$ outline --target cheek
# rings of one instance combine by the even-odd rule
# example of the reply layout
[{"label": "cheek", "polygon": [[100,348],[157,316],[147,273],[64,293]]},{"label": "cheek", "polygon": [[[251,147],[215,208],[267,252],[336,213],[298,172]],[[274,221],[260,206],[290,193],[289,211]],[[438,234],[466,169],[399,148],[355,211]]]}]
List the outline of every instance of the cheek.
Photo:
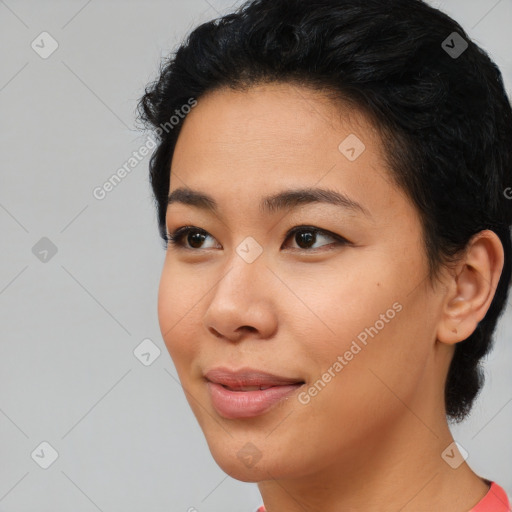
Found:
[{"label": "cheek", "polygon": [[[310,357],[325,366],[329,361],[334,362],[337,356],[350,349],[353,340],[358,340],[362,346],[376,331],[385,332],[400,314],[392,307],[400,293],[394,293],[397,288],[390,275],[368,255],[366,259],[354,251],[354,255],[347,253],[342,265],[328,266],[322,269],[313,268],[309,271],[301,272],[299,279],[290,273],[287,280],[293,283],[294,295],[302,299],[299,305],[296,300],[292,301],[295,308],[302,310],[302,319],[300,329]],[[377,322],[377,329],[373,328]]]},{"label": "cheek", "polygon": [[[363,449],[367,439],[378,439],[382,432],[387,431],[387,427],[404,415],[410,414],[408,408],[417,394],[424,376],[425,358],[421,350],[410,347],[408,352],[403,346],[408,339],[409,327],[401,314],[405,314],[405,308],[376,335],[368,337],[366,345],[354,340],[360,346],[350,351],[353,337],[340,337],[337,346],[324,350],[323,354],[311,353],[315,360],[316,373],[312,374],[306,396],[302,396],[302,402],[295,405],[296,418],[304,418],[303,426],[307,424],[312,437],[324,439],[326,443],[314,447],[315,453],[312,457],[328,461],[339,451]],[[304,432],[298,428],[293,442],[302,443]],[[343,362],[338,361],[338,356],[342,357]]]},{"label": "cheek", "polygon": [[[303,337],[306,358],[310,363],[310,383],[314,385],[310,402],[316,402],[318,407],[338,411],[332,413],[363,419],[368,416],[370,424],[376,420],[376,410],[385,416],[402,403],[394,396],[394,392],[404,400],[410,399],[416,392],[428,359],[429,343],[428,320],[425,316],[428,308],[424,300],[414,294],[409,294],[410,290],[395,261],[394,267],[367,262],[362,272],[344,272],[333,273],[318,287],[310,288],[307,297],[311,320],[309,327],[316,326]],[[305,293],[305,289],[294,289],[298,294]]]},{"label": "cheek", "polygon": [[194,315],[197,315],[197,310],[193,307],[198,305],[199,296],[193,292],[194,288],[184,277],[180,278],[180,273],[166,264],[163,269],[158,292],[158,318],[163,340],[176,367],[180,367],[193,357],[197,349],[195,341],[200,337],[194,336],[193,327],[198,322],[193,322]]}]

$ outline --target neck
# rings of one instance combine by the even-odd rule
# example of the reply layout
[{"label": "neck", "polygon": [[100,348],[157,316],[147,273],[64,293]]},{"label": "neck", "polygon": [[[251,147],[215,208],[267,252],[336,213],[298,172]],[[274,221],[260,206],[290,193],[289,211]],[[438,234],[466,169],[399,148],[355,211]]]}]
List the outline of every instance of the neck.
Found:
[{"label": "neck", "polygon": [[[463,462],[454,470],[445,459],[455,465],[459,453],[444,450],[454,441],[444,414],[438,415],[439,407],[428,407],[419,403],[404,409],[402,416],[373,436],[371,443],[366,439],[356,446],[347,447],[334,462],[296,478],[290,477],[260,482],[258,486],[268,512],[349,512],[378,510],[382,512],[430,512],[434,510],[449,510],[453,512],[467,512],[483,498],[488,490],[488,485]],[[445,458],[441,456],[445,451]]]}]

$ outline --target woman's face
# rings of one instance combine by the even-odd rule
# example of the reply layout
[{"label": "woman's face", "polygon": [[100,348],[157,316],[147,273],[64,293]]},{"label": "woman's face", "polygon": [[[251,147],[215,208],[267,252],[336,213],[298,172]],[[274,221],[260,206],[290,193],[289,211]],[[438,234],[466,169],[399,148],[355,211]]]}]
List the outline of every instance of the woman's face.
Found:
[{"label": "woman's face", "polygon": [[[435,359],[436,320],[442,301],[429,287],[419,219],[413,206],[389,178],[378,133],[361,114],[337,107],[314,91],[285,84],[256,86],[243,93],[222,89],[202,97],[184,122],[172,162],[169,194],[184,188],[210,197],[212,202],[188,201],[183,193],[169,204],[166,221],[169,234],[186,225],[196,229],[181,237],[182,246],[169,244],[161,279],[158,311],[161,330],[190,405],[204,433],[213,456],[222,469],[238,480],[255,481],[304,475],[350,461],[363,460],[411,411],[423,418],[431,412],[433,397],[442,398],[442,373],[448,368]],[[343,196],[337,203],[325,201],[318,188]],[[280,200],[275,197],[298,189],[306,191]],[[304,226],[296,233],[286,234],[297,226]]]}]

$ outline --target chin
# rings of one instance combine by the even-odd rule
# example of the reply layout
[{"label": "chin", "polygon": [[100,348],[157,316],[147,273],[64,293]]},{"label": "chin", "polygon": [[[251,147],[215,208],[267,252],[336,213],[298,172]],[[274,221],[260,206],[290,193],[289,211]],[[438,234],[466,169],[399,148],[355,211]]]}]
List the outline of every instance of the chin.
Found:
[{"label": "chin", "polygon": [[219,467],[227,474],[231,477],[242,482],[255,483],[270,479],[276,476],[274,471],[272,465],[264,464],[262,460],[261,460],[251,467],[237,457],[236,454],[229,454],[225,453],[218,455],[212,453],[214,459]]},{"label": "chin", "polygon": [[278,450],[271,448],[259,450],[254,444],[249,441],[240,441],[234,439],[230,440],[223,440],[218,443],[212,442],[208,442],[211,454],[219,467],[227,474],[237,480],[245,482],[252,483],[278,478],[289,477],[293,471],[295,475],[295,468],[291,465],[288,457]]}]

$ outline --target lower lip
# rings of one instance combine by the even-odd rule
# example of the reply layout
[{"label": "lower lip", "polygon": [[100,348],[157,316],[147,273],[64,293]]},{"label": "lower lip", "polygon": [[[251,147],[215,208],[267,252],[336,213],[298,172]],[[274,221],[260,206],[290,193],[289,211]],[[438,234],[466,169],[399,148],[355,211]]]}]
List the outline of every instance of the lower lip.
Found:
[{"label": "lower lip", "polygon": [[258,416],[266,412],[274,405],[292,394],[304,384],[284,385],[271,387],[264,390],[244,391],[232,391],[216,383],[208,382],[208,387],[214,408],[222,416],[228,419],[247,418]]}]

